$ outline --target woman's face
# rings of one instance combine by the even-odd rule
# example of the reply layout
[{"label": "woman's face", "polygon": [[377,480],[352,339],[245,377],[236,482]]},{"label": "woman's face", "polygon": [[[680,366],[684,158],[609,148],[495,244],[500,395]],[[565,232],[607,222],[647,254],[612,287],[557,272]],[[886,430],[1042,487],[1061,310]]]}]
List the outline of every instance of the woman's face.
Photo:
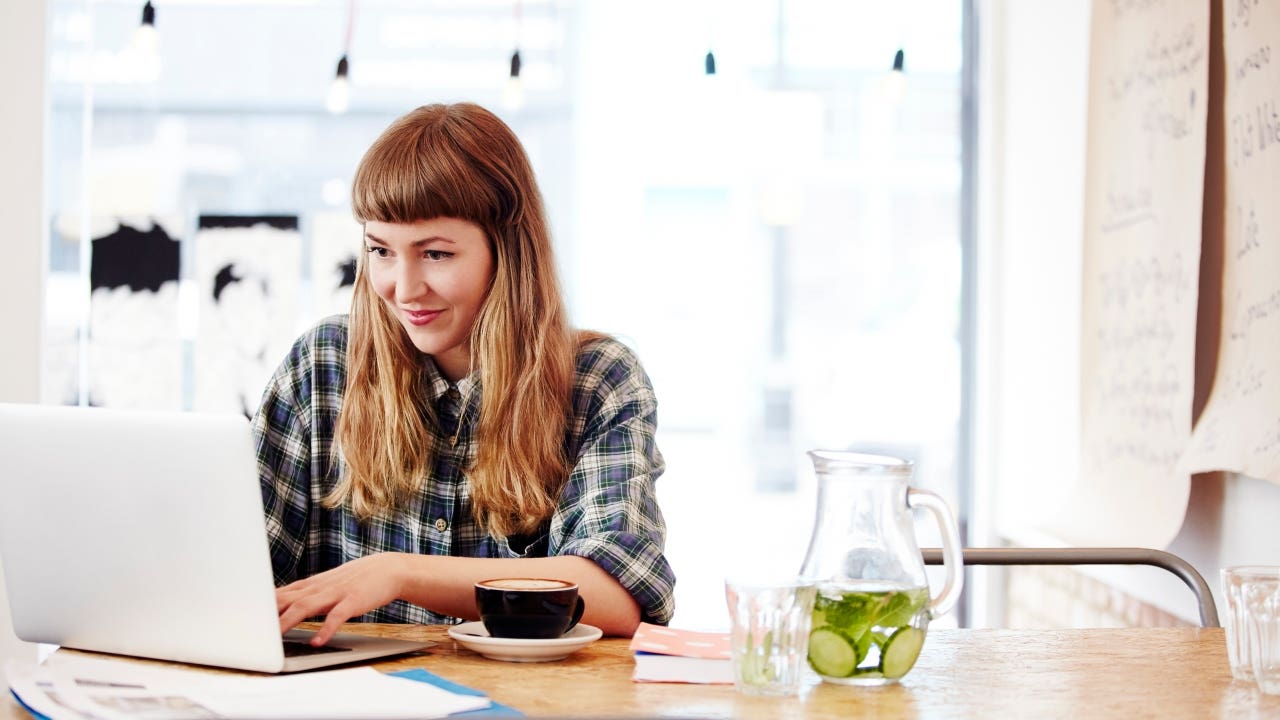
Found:
[{"label": "woman's face", "polygon": [[432,356],[442,373],[451,381],[458,381],[470,371],[470,332],[485,299],[494,273],[494,261],[484,230],[469,221],[450,218],[437,218],[405,224],[372,221],[365,223],[366,265],[371,286],[402,325],[416,349]]}]

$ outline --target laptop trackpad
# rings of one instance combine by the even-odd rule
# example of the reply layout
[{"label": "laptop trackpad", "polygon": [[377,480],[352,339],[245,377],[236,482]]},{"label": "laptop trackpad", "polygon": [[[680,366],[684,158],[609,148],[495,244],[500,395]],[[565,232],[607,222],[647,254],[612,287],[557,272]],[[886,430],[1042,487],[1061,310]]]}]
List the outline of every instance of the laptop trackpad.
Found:
[{"label": "laptop trackpad", "polygon": [[301,642],[290,640],[283,640],[284,653],[285,657],[296,657],[326,653],[343,652],[350,652],[352,648],[330,645],[326,645],[317,647],[305,642]]},{"label": "laptop trackpad", "polygon": [[[314,631],[299,630],[295,628],[285,633],[282,639],[286,657],[283,672],[292,672],[377,659],[399,654],[414,652],[437,644],[432,641],[412,641],[350,633],[337,633],[326,646],[315,648],[308,643],[315,635]],[[301,655],[296,655],[287,647],[291,643],[301,644]]]}]

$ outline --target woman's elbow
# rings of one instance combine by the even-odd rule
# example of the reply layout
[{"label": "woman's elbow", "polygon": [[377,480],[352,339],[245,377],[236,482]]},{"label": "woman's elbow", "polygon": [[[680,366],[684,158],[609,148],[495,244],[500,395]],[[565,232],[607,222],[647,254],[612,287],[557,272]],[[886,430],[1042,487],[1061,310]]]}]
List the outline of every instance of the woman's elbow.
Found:
[{"label": "woman's elbow", "polygon": [[640,609],[635,600],[624,591],[623,597],[597,597],[598,608],[592,608],[592,602],[586,601],[587,607],[581,622],[598,627],[605,636],[631,638],[640,624]]}]

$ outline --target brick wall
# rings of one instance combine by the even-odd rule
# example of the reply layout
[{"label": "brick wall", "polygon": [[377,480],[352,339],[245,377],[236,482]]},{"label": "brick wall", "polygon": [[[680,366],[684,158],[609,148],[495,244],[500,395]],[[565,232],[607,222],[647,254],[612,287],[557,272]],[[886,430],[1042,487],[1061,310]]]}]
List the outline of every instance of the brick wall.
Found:
[{"label": "brick wall", "polygon": [[1194,624],[1138,600],[1096,579],[1069,567],[1055,566],[1020,566],[1007,568],[1005,592],[1005,620],[1002,626],[1009,628],[1097,628],[1120,627],[1188,627]]}]

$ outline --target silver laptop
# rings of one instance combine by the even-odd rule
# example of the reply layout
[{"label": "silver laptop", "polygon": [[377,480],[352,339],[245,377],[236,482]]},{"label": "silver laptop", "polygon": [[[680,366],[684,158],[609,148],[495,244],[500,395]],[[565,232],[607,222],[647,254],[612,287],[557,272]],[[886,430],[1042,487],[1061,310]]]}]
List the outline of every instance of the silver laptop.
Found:
[{"label": "silver laptop", "polygon": [[296,630],[280,636],[254,443],[248,421],[243,416],[0,404],[0,553],[14,630],[24,640],[93,651],[271,673],[306,670],[417,650],[433,644],[340,634],[318,652],[305,642],[312,634]]}]

